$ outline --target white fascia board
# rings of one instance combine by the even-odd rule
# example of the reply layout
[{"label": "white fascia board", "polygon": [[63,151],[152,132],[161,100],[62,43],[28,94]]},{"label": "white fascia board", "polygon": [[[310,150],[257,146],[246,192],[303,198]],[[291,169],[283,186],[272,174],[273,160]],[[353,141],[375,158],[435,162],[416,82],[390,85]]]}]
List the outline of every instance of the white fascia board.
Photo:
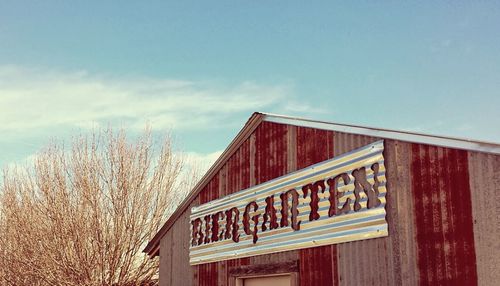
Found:
[{"label": "white fascia board", "polygon": [[269,114],[265,114],[264,121],[306,127],[341,132],[353,134],[370,136],[379,138],[390,139],[421,144],[425,144],[458,149],[481,152],[500,155],[500,144],[496,143],[477,141],[473,140],[449,137],[430,135],[418,133],[385,129],[359,126],[326,122]]}]

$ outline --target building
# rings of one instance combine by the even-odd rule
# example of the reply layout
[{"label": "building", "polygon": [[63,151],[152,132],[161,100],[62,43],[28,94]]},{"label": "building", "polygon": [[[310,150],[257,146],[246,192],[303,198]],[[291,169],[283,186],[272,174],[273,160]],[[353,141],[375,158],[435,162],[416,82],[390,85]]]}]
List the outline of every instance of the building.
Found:
[{"label": "building", "polygon": [[500,258],[499,208],[500,180],[500,144],[294,118],[269,114],[255,113],[190,194],[150,242],[144,250],[150,257],[160,256],[160,285],[464,285],[498,285]]}]

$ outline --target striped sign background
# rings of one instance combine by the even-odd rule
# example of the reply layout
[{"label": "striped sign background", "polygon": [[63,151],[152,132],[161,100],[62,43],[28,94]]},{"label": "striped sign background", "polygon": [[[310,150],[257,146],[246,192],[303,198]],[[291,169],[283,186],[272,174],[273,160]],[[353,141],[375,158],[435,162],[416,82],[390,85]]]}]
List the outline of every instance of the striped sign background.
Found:
[{"label": "striped sign background", "polygon": [[[202,218],[206,215],[236,207],[240,210],[239,228],[240,240],[236,243],[230,239],[190,247],[190,264],[192,265],[290,250],[386,236],[388,236],[385,206],[386,184],[384,160],[383,153],[385,143],[381,140],[347,153],[261,184],[204,204],[191,209],[191,221],[197,218]],[[323,193],[318,192],[319,200],[319,220],[309,221],[310,205],[310,197],[303,198],[302,186],[321,180],[332,178],[343,173],[347,173],[351,179],[349,184],[342,185],[343,180],[339,181],[339,191],[344,193],[339,201],[338,208],[342,207],[347,199],[351,197],[351,211],[346,214],[328,217],[329,199],[328,184],[324,183],[327,188]],[[280,212],[281,206],[279,195],[293,188],[298,192],[300,198],[298,208],[299,212],[300,230],[294,231],[290,226],[262,232],[261,228],[266,203],[265,198],[271,195],[275,194],[275,206],[279,222],[281,218]],[[354,191],[354,178],[350,172],[365,166],[368,182],[373,185],[374,181],[371,165],[379,163],[378,181],[380,205],[370,209],[366,209],[367,197],[364,192],[360,192],[362,208],[358,211],[353,211],[355,198]],[[243,230],[242,218],[246,205],[255,200],[259,206],[258,210],[249,215],[260,214],[259,223],[258,241],[253,244],[251,235],[246,235]],[[220,225],[220,231],[225,230],[225,224],[221,220]],[[201,228],[205,234],[205,222]],[[250,222],[252,230],[254,222]]]}]

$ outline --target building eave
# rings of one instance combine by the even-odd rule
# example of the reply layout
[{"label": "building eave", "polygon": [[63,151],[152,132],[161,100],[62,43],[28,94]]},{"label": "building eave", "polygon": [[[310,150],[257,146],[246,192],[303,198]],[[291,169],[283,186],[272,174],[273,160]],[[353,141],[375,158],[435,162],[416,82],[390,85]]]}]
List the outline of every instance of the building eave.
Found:
[{"label": "building eave", "polygon": [[388,129],[373,127],[336,123],[300,118],[271,114],[265,114],[264,121],[297,126],[314,128],[339,132],[369,136],[386,139],[389,139],[421,144],[425,144],[449,148],[488,153],[500,155],[500,143],[482,141],[471,139],[446,136],[433,135],[415,132]]}]

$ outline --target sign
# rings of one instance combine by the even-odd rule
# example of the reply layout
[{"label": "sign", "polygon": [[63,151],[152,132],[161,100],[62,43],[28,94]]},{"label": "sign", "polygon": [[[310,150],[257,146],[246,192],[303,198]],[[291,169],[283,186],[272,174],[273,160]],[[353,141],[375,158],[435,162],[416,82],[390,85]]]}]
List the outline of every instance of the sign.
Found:
[{"label": "sign", "polygon": [[386,182],[383,152],[384,148],[383,141],[382,140],[334,158],[255,186],[193,208],[190,215],[191,225],[190,258],[191,265],[297,249],[388,236],[385,207]]}]

